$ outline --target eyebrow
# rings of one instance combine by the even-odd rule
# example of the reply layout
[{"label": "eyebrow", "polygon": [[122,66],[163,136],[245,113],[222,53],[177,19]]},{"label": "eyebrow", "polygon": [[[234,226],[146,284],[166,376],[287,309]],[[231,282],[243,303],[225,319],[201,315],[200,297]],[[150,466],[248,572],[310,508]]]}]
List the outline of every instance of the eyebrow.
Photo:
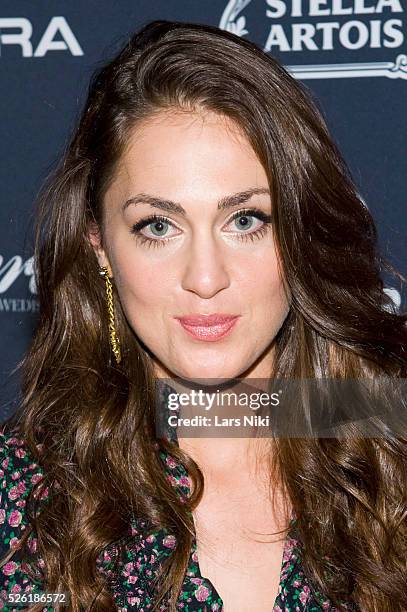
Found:
[{"label": "eyebrow", "polygon": [[[144,193],[140,193],[125,201],[122,207],[123,211],[131,205],[136,205],[144,203],[156,208],[166,211],[186,216],[186,211],[179,203],[148,194]],[[225,210],[239,205],[249,200],[253,195],[262,194],[266,194],[270,195],[270,190],[267,188],[249,188],[247,190],[223,197],[218,201],[217,206],[218,210]]]}]

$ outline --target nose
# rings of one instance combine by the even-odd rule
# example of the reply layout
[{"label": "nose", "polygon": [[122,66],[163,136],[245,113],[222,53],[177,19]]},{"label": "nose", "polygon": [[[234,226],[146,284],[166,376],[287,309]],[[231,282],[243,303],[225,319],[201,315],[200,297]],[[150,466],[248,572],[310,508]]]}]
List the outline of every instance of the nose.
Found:
[{"label": "nose", "polygon": [[187,258],[182,279],[182,288],[187,291],[190,291],[198,295],[199,297],[209,299],[230,285],[230,278],[226,268],[224,255],[216,241],[206,233],[194,239],[192,243],[191,248],[186,257]]}]

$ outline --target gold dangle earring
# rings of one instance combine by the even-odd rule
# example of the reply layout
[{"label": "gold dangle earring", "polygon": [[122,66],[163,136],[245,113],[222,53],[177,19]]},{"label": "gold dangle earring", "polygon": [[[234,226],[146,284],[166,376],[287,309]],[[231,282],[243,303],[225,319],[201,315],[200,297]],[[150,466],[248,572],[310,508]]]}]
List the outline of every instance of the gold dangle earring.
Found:
[{"label": "gold dangle earring", "polygon": [[109,277],[108,268],[106,267],[100,267],[100,275],[105,278],[105,282],[107,302],[109,321],[109,334],[111,347],[118,365],[121,361],[121,356],[120,343],[116,332],[115,325],[115,317],[113,296],[112,289],[112,285]]}]

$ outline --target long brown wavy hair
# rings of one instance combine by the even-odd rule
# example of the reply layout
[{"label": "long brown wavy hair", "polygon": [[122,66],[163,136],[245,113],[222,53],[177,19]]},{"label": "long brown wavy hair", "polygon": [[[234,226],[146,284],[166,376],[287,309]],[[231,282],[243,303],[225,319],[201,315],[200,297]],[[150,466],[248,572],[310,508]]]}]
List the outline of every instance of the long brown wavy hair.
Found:
[{"label": "long brown wavy hair", "polygon": [[[212,26],[155,20],[131,37],[116,57],[94,73],[84,108],[60,162],[45,182],[38,197],[35,257],[41,316],[33,341],[22,363],[22,403],[10,424],[17,425],[31,452],[44,469],[45,478],[34,486],[59,491],[37,515],[34,502],[29,525],[20,544],[24,547],[32,526],[38,536],[38,552],[44,560],[45,591],[69,591],[72,610],[111,611],[115,606],[105,578],[95,569],[96,558],[108,544],[121,540],[133,515],[147,517],[155,527],[167,527],[177,537],[177,546],[163,572],[156,604],[167,598],[168,608],[173,612],[187,565],[194,529],[192,513],[202,496],[204,481],[197,464],[175,444],[160,438],[159,444],[185,465],[193,481],[193,496],[182,504],[167,479],[155,447],[155,382],[152,359],[127,322],[115,289],[117,328],[124,358],[117,367],[110,351],[104,287],[88,236],[89,223],[95,219],[103,233],[103,199],[132,130],[139,121],[167,110],[210,110],[234,120],[243,130],[268,175],[274,207],[274,235],[292,300],[290,311],[276,339],[274,376],[284,378],[339,378],[406,377],[406,315],[399,313],[383,290],[383,270],[392,271],[378,249],[377,231],[367,207],[362,203],[345,164],[310,93],[275,60],[251,42]],[[342,610],[342,601],[353,601],[365,612],[405,611],[407,595],[407,485],[406,438],[389,433],[381,437],[275,438],[269,472],[278,475],[297,518],[297,533],[303,545],[303,566],[313,585]]]}]

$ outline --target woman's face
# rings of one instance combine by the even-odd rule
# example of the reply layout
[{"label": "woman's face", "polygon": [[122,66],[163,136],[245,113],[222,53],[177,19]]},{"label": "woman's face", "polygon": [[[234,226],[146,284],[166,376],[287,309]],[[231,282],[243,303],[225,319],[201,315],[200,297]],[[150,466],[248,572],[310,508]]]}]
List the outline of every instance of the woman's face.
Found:
[{"label": "woman's face", "polygon": [[[107,265],[116,284],[123,309],[134,332],[152,354],[157,377],[180,377],[190,380],[244,378],[250,377],[267,378],[271,375],[274,349],[273,341],[289,311],[289,299],[285,293],[279,272],[271,219],[272,207],[266,174],[248,142],[232,121],[215,114],[181,114],[174,111],[140,123],[132,133],[129,145],[122,157],[115,178],[105,195],[105,222],[104,251],[100,246],[97,232],[90,235],[100,265]],[[184,326],[177,317],[214,314],[233,315],[237,317],[223,325],[204,326],[199,320],[187,320]],[[153,214],[163,219],[148,220]]]}]

